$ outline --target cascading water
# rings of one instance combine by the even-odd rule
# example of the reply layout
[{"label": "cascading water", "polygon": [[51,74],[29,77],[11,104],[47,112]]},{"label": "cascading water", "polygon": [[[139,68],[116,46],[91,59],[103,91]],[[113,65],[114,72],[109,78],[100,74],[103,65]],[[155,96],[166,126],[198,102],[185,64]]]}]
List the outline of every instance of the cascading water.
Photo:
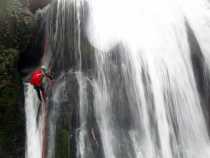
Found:
[{"label": "cascading water", "polygon": [[[53,1],[47,12],[47,26],[49,45],[52,54],[50,64],[57,80],[49,91],[53,92],[49,97],[49,104],[50,110],[49,115],[48,158],[70,157],[93,158],[161,158],[210,158],[210,143],[207,124],[203,111],[208,105],[209,80],[210,36],[210,3],[206,0],[162,0],[158,1],[154,0],[60,0]],[[42,150],[37,141],[42,138],[36,132],[33,118],[35,114],[33,109],[34,103],[31,96],[26,95],[27,133],[27,157],[38,158]],[[59,145],[57,140],[67,130],[68,134],[64,137],[66,141],[65,145],[66,152],[58,154]],[[35,142],[37,151],[30,152]],[[31,93],[30,87],[26,94]]]},{"label": "cascading water", "polygon": [[38,109],[38,101],[36,97],[35,98],[35,93],[31,85],[25,85],[25,102],[26,122],[27,135],[26,150],[26,158],[41,158],[42,139],[42,124],[43,120],[40,120],[40,124],[38,125],[36,120]]}]

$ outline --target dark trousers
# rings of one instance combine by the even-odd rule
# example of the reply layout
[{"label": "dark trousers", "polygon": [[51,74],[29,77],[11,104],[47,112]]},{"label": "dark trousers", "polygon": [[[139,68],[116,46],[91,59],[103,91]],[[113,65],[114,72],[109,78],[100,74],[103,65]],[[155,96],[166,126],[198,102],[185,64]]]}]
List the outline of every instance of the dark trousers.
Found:
[{"label": "dark trousers", "polygon": [[44,89],[41,85],[41,87],[34,87],[37,93],[37,95],[40,101],[42,101],[42,96],[44,100],[45,98],[45,94]]}]

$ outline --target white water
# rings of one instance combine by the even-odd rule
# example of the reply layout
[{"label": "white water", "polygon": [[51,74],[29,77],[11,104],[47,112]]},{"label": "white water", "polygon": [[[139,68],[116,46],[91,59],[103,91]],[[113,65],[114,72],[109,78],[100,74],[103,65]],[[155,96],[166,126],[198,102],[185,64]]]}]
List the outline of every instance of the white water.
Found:
[{"label": "white water", "polygon": [[[79,135],[77,141],[77,157],[86,158],[95,158],[91,154],[98,151],[94,148],[91,149],[91,140],[88,128],[89,107],[93,106],[94,110],[93,114],[96,120],[100,135],[102,154],[105,158],[210,158],[210,142],[206,123],[201,106],[201,102],[196,85],[191,58],[190,46],[187,33],[186,20],[192,29],[197,39],[203,53],[205,61],[204,65],[209,69],[210,57],[210,6],[208,1],[204,0],[93,0],[83,0],[79,1],[67,0],[58,0],[58,16],[56,17],[54,41],[62,50],[65,37],[70,32],[65,32],[66,27],[73,25],[77,26],[77,38],[75,52],[79,53],[79,69],[76,74],[77,79],[79,86],[79,100],[80,124]],[[73,5],[78,8],[82,6],[84,2],[88,2],[90,9],[90,13],[86,30],[88,40],[95,48],[96,72],[96,76],[88,77],[85,73],[81,72],[81,58],[82,50],[80,13],[76,13],[76,24],[72,24],[65,20],[68,10],[65,5]],[[35,112],[32,91],[30,87],[26,94],[27,134],[27,158],[40,158],[40,153],[39,140],[41,137],[37,131],[34,121]],[[89,83],[92,87],[93,91],[93,105],[89,103],[88,88]],[[59,91],[54,92],[59,96]],[[32,150],[34,146],[36,150]],[[59,103],[58,99],[55,100]]]},{"label": "white water", "polygon": [[36,98],[36,93],[31,85],[27,84],[25,84],[25,104],[26,122],[26,129],[27,133],[26,142],[26,158],[41,158],[42,139],[42,121],[39,122],[39,128],[36,120],[38,107],[39,102],[37,96]]},{"label": "white water", "polygon": [[[114,150],[119,139],[115,133],[115,128],[110,124],[115,121],[111,119],[112,108],[111,97],[112,85],[110,79],[111,71],[107,73],[107,67],[109,67],[109,50],[119,43],[123,43],[125,47],[126,51],[121,53],[122,58],[128,62],[123,64],[123,78],[129,78],[133,80],[127,80],[128,86],[135,86],[128,94],[132,96],[130,102],[136,102],[138,112],[134,118],[136,122],[142,124],[138,128],[128,131],[134,146],[135,157],[158,158],[156,157],[167,158],[177,157],[192,158],[206,158],[210,156],[210,144],[205,121],[201,107],[192,67],[189,46],[186,29],[185,20],[187,20],[194,31],[205,57],[207,63],[209,63],[210,47],[208,43],[210,42],[210,6],[208,1],[196,0],[191,1],[171,0],[162,0],[158,1],[154,0],[88,0],[91,7],[88,29],[88,36],[91,43],[100,51],[96,53],[97,67],[97,71],[100,77],[93,82],[95,90],[95,107],[101,132],[103,145],[106,158],[110,158],[119,157]],[[142,73],[143,70],[147,72],[151,83],[151,90],[153,94],[155,110],[151,111],[146,96],[147,95],[143,87],[147,86],[143,83]],[[149,113],[152,113],[156,121],[158,135],[160,143],[158,148],[151,131],[154,128],[150,121]],[[127,64],[131,65],[131,72],[126,72],[128,68]],[[173,121],[177,121],[177,126],[173,127]],[[178,130],[178,138],[175,130]]]}]

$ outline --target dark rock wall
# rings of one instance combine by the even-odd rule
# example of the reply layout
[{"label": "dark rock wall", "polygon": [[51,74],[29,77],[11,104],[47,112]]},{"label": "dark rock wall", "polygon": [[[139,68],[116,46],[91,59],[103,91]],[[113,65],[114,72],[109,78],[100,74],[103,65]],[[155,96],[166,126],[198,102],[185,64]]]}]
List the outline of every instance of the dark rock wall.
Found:
[{"label": "dark rock wall", "polygon": [[34,12],[38,9],[40,9],[47,5],[51,0],[30,0],[30,3],[28,3],[28,6],[32,12]]},{"label": "dark rock wall", "polygon": [[[22,77],[28,74],[24,71],[26,67],[34,67],[38,65],[42,50],[41,45],[43,40],[43,36],[38,35],[43,34],[43,30],[40,29],[40,23],[36,21],[35,16],[31,13],[27,7],[28,6],[27,0],[0,0],[0,66],[0,132],[0,158],[23,158],[25,155],[25,124],[24,101],[24,93],[22,83]],[[40,8],[44,6],[44,2],[41,7],[39,7],[38,2],[34,8],[33,5],[35,4],[30,4],[34,12],[38,8]],[[36,62],[32,62],[34,56],[36,57]],[[32,54],[32,61],[27,59],[31,59]],[[38,52],[34,54],[33,56],[34,52]]]}]

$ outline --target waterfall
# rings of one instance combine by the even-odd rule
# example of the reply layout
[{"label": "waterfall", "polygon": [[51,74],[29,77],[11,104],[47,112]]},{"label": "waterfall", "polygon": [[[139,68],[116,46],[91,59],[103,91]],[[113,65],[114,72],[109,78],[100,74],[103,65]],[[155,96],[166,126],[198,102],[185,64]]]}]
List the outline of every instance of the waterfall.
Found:
[{"label": "waterfall", "polygon": [[38,102],[38,98],[36,98],[35,93],[32,86],[26,84],[25,87],[25,104],[26,122],[26,126],[27,134],[26,141],[27,139],[26,146],[26,158],[41,158],[42,139],[42,135],[43,121],[42,116],[39,122],[39,124],[37,124],[37,116],[39,103]]},{"label": "waterfall", "polygon": [[[49,104],[50,110],[49,115],[48,158],[68,158],[72,157],[83,158],[204,158],[210,157],[210,144],[207,114],[209,107],[210,59],[210,6],[209,1],[205,0],[122,0],[58,0],[52,2],[46,14],[47,23],[46,27],[48,35],[50,53],[50,63],[56,79],[55,83],[49,90]],[[27,157],[34,158],[39,158],[41,150],[39,140],[43,138],[37,131],[34,120],[36,103],[33,99],[32,90],[30,86],[26,91],[27,141]],[[36,146],[36,151],[32,151],[33,146]]]}]

